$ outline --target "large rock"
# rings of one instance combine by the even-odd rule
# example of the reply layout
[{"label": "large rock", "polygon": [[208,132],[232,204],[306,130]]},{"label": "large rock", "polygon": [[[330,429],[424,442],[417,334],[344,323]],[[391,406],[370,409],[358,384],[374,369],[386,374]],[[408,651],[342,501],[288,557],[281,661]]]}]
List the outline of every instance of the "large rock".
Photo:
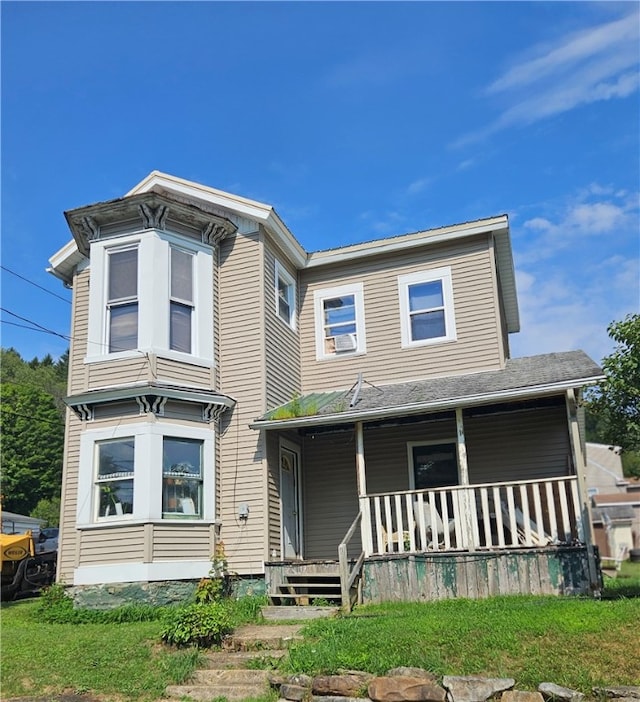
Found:
[{"label": "large rock", "polygon": [[486,702],[486,700],[500,692],[511,689],[515,684],[515,679],[507,679],[485,678],[473,676],[445,676],[443,679],[443,686],[450,692],[453,702]]},{"label": "large rock", "polygon": [[389,677],[408,677],[423,678],[432,682],[436,681],[436,676],[430,672],[424,669],[416,667],[401,666],[390,670],[385,674]]},{"label": "large rock", "polygon": [[593,694],[597,697],[622,698],[629,698],[640,699],[640,686],[610,686],[612,687],[593,688]]},{"label": "large rock", "polygon": [[544,702],[544,698],[540,692],[520,691],[510,690],[502,693],[501,702]]},{"label": "large rock", "polygon": [[553,683],[543,682],[538,686],[538,690],[543,696],[547,700],[562,702],[582,702],[585,696],[581,693],[577,691],[557,685]]},{"label": "large rock", "polygon": [[369,697],[376,702],[443,702],[446,698],[446,693],[444,689],[433,682],[430,678],[405,676],[386,676],[376,678],[369,683],[368,689]]},{"label": "large rock", "polygon": [[305,699],[309,692],[308,688],[297,685],[285,683],[280,686],[280,697],[293,702],[300,702]]},{"label": "large rock", "polygon": [[365,689],[372,676],[370,674],[357,672],[351,672],[343,675],[319,676],[313,678],[311,688],[314,695],[326,696],[359,697]]}]

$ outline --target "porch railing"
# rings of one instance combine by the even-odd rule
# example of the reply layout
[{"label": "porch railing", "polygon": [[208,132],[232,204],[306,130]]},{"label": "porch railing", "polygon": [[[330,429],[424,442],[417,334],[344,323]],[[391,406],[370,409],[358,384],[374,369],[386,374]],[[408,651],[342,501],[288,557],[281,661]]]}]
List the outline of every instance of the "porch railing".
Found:
[{"label": "porch railing", "polygon": [[361,500],[363,547],[366,556],[394,553],[410,553],[433,551],[508,549],[584,542],[584,528],[576,476],[567,477],[470,485],[365,495]]},{"label": "porch railing", "polygon": [[348,547],[355,534],[362,517],[361,510],[357,515],[339,546],[338,550],[339,562],[339,569],[341,588],[341,600],[343,612],[350,612],[353,603],[351,595],[351,591],[354,584],[360,573],[365,556],[364,551],[362,551],[351,568],[348,557]]}]

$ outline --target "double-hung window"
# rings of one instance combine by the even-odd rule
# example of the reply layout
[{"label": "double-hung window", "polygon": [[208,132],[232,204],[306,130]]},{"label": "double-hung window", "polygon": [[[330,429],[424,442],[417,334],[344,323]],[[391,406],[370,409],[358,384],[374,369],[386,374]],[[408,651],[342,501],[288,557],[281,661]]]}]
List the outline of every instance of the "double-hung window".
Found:
[{"label": "double-hung window", "polygon": [[109,251],[108,258],[108,282],[107,305],[108,331],[108,347],[110,353],[129,350],[137,348],[138,340],[138,251],[137,247],[131,247],[124,249],[117,249]]},{"label": "double-hung window", "polygon": [[203,482],[202,464],[203,442],[198,440],[170,437],[163,437],[163,444],[162,514],[164,518],[203,518],[202,506]]},{"label": "double-hung window", "polygon": [[97,514],[99,518],[116,517],[133,513],[134,477],[134,455],[135,441],[134,437],[127,437],[109,441],[101,441],[96,444],[97,464],[95,483]]},{"label": "double-hung window", "polygon": [[418,346],[437,342],[455,340],[456,336],[451,271],[449,267],[399,276],[398,281],[400,301],[401,329],[402,347]]},{"label": "double-hung window", "polygon": [[172,246],[170,250],[170,292],[169,313],[170,317],[169,332],[169,349],[191,354],[192,346],[192,321],[194,309],[193,282],[193,254]]},{"label": "double-hung window", "polygon": [[277,314],[290,328],[295,328],[295,324],[296,304],[295,305],[296,293],[295,282],[292,276],[276,261],[275,268],[275,301]]},{"label": "double-hung window", "polygon": [[315,291],[314,296],[316,327],[316,355],[318,359],[335,357],[357,353],[362,353],[366,351],[364,327],[364,313],[363,290],[362,284],[356,284]]}]

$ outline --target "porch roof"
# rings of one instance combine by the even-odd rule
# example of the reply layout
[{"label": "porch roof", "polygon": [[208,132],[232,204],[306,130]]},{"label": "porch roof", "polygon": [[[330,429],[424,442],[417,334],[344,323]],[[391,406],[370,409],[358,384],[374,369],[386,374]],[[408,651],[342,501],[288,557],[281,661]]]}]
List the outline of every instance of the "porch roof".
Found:
[{"label": "porch roof", "polygon": [[435,378],[376,387],[365,377],[359,391],[352,389],[303,396],[272,410],[255,420],[250,426],[255,429],[291,428],[316,425],[341,424],[434,412],[462,407],[469,407],[507,401],[522,400],[553,395],[603,379],[601,368],[581,350],[510,359],[506,360],[505,369],[464,375]]}]

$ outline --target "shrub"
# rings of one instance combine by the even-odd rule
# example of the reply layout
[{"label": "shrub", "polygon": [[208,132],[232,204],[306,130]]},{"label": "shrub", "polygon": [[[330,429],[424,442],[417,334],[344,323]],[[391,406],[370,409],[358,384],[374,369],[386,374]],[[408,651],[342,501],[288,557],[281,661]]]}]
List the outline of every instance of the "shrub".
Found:
[{"label": "shrub", "polygon": [[161,631],[161,638],[166,643],[180,647],[192,645],[203,647],[219,646],[223,640],[232,630],[232,622],[228,608],[221,601],[205,604],[194,604],[175,610]]}]

